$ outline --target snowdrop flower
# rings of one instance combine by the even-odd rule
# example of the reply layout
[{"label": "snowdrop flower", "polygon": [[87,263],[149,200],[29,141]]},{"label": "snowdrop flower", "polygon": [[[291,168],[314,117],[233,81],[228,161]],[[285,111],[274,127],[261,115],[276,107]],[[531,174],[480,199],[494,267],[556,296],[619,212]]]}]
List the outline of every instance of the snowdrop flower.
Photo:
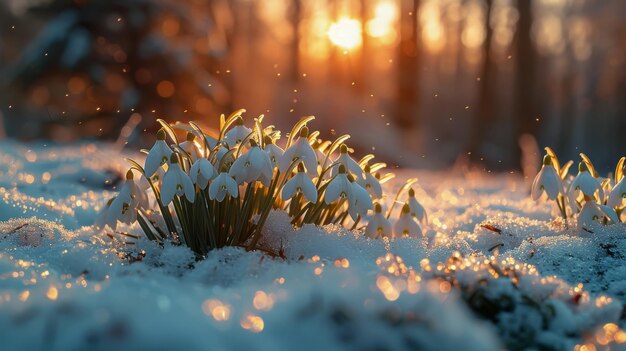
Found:
[{"label": "snowdrop flower", "polygon": [[418,237],[422,235],[422,232],[420,227],[411,214],[410,208],[408,204],[404,204],[399,217],[393,227],[394,237],[402,237],[407,236],[414,237]]},{"label": "snowdrop flower", "polygon": [[598,204],[593,201],[587,201],[582,208],[578,218],[578,223],[581,228],[585,225],[590,225],[595,222],[603,224],[613,224],[619,222],[619,219],[615,211],[611,208],[607,206]]},{"label": "snowdrop flower", "polygon": [[607,206],[614,208],[619,208],[623,206],[624,201],[626,198],[626,175],[614,186],[610,192],[608,197]]},{"label": "snowdrop flower", "polygon": [[209,188],[209,198],[212,200],[217,199],[218,202],[222,202],[227,194],[234,198],[238,197],[238,187],[236,181],[226,172],[221,172],[212,182]]},{"label": "snowdrop flower", "polygon": [[368,191],[372,198],[376,199],[380,199],[383,194],[382,187],[378,179],[374,175],[370,173],[370,168],[368,164],[365,168],[365,177],[357,179],[357,183]]},{"label": "snowdrop flower", "polygon": [[288,181],[284,186],[282,190],[282,199],[285,200],[289,199],[299,193],[303,194],[304,197],[312,203],[317,203],[317,190],[314,184],[307,174],[305,172],[304,167],[301,162],[298,166],[298,170],[297,174]]},{"label": "snowdrop flower", "polygon": [[186,141],[182,142],[179,146],[190,156],[194,163],[197,159],[202,157],[202,155],[195,141],[196,136],[192,133],[188,131]]},{"label": "snowdrop flower", "polygon": [[129,194],[131,198],[131,205],[134,209],[137,207],[147,209],[149,206],[148,198],[146,194],[134,180],[134,175],[132,170],[128,170],[126,176],[126,180],[120,191],[120,194]]},{"label": "snowdrop flower", "polygon": [[[325,145],[325,143],[321,142],[320,139],[316,139],[312,146],[315,151],[319,166],[322,170],[325,169],[332,164],[332,162],[331,157],[326,157],[326,154],[322,151],[323,147],[327,147],[329,145]],[[325,175],[330,177],[330,174]]]},{"label": "snowdrop flower", "polygon": [[353,188],[352,184],[348,178],[346,172],[344,165],[339,165],[339,172],[330,182],[325,190],[324,199],[327,205],[339,199],[345,199],[343,198],[352,199],[353,197]]},{"label": "snowdrop flower", "polygon": [[427,214],[424,208],[418,201],[415,196],[415,192],[412,187],[409,191],[409,200],[408,204],[411,211],[411,215],[415,217],[420,223],[426,224],[428,221]]},{"label": "snowdrop flower", "polygon": [[239,184],[246,182],[250,183],[259,180],[265,187],[269,186],[273,175],[273,166],[267,153],[260,149],[260,148],[255,141],[251,139],[250,141],[251,147],[247,152],[236,159],[230,168],[229,175],[234,178],[237,182]]},{"label": "snowdrop flower", "polygon": [[281,159],[284,153],[284,150],[278,146],[274,144],[272,139],[268,136],[266,136],[265,139],[265,151],[268,155],[273,165],[273,167],[278,167],[279,160]]},{"label": "snowdrop flower", "polygon": [[303,162],[309,175],[313,177],[317,175],[317,158],[315,152],[309,143],[307,138],[308,136],[308,129],[305,125],[300,131],[299,137],[284,153],[279,162],[279,168],[282,173],[286,172],[293,161],[299,160]]},{"label": "snowdrop flower", "polygon": [[144,168],[146,175],[150,177],[164,164],[168,162],[173,152],[170,148],[165,141],[166,137],[166,132],[161,128],[157,133],[157,139],[155,143],[148,153],[145,163]]},{"label": "snowdrop flower", "polygon": [[[338,164],[344,165],[347,170],[358,178],[362,178],[363,171],[356,161],[349,156],[348,152],[348,148],[344,143],[340,147],[340,154],[335,161],[340,163]],[[331,171],[332,175],[336,174],[337,169],[335,168]]]},{"label": "snowdrop flower", "polygon": [[585,195],[594,198],[597,191],[602,199],[604,195],[600,181],[591,175],[587,166],[585,162],[580,162],[579,167],[579,172],[577,176],[573,179],[568,189],[568,191],[573,198],[577,197],[578,192],[581,192]]},{"label": "snowdrop flower", "polygon": [[370,216],[369,221],[365,229],[365,236],[369,238],[375,239],[379,237],[390,237],[392,234],[392,226],[389,220],[383,215],[382,210],[382,206],[377,202],[374,207],[374,215]]},{"label": "snowdrop flower", "polygon": [[551,157],[549,155],[545,155],[543,159],[543,164],[541,169],[535,178],[532,185],[531,194],[534,201],[538,200],[545,191],[548,198],[552,200],[556,200],[559,193],[563,193],[563,186],[562,181],[552,163]]},{"label": "snowdrop flower", "polygon": [[193,183],[196,184],[203,190],[207,187],[209,181],[213,178],[216,173],[214,167],[206,158],[200,157],[195,161],[190,170],[190,177]]},{"label": "snowdrop flower", "polygon": [[228,147],[233,147],[238,144],[242,142],[246,137],[252,133],[252,129],[246,127],[243,123],[243,119],[239,116],[235,122],[235,126],[228,131],[224,137],[224,141],[230,146]]},{"label": "snowdrop flower", "polygon": [[131,170],[129,170],[126,175],[127,179],[117,196],[109,200],[104,211],[97,221],[95,226],[102,227],[108,225],[112,230],[116,230],[118,221],[128,224],[131,224],[135,222],[137,217],[137,206],[147,207],[147,198],[144,194],[133,181],[133,174]]},{"label": "snowdrop flower", "polygon": [[349,204],[348,211],[352,219],[355,221],[357,220],[359,216],[364,217],[371,208],[372,210],[373,204],[369,192],[364,188],[355,182],[351,182],[352,188],[352,195],[349,199]]},{"label": "snowdrop flower", "polygon": [[172,154],[170,161],[170,166],[164,176],[161,186],[161,202],[166,206],[172,201],[175,195],[181,196],[185,195],[186,199],[190,202],[194,202],[195,198],[195,187],[189,176],[181,168],[178,162],[178,157],[176,154]]}]

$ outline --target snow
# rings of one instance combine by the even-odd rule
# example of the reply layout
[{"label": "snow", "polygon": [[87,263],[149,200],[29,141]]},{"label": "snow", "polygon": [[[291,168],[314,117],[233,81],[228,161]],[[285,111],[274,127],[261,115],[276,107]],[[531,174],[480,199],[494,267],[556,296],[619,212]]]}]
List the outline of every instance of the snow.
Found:
[{"label": "snow", "polygon": [[[134,349],[206,349],[223,350],[256,349],[280,350],[355,349],[483,350],[552,348],[563,350],[587,343],[601,349],[612,340],[624,341],[616,325],[624,326],[621,318],[626,289],[626,245],[624,224],[593,228],[593,234],[576,228],[574,220],[565,229],[551,204],[531,201],[527,182],[520,175],[498,175],[451,170],[444,172],[405,170],[385,186],[386,194],[394,194],[406,178],[417,177],[416,197],[427,210],[430,222],[424,229],[425,237],[372,241],[361,234],[336,226],[317,227],[310,224],[294,231],[285,213],[272,212],[266,226],[263,244],[283,251],[284,259],[233,247],[211,252],[205,260],[198,262],[187,248],[167,244],[162,248],[151,242],[98,232],[90,225],[125,171],[124,155],[109,144],[54,145],[41,143],[26,145],[4,140],[0,145],[0,338],[3,350]],[[120,230],[141,236],[140,227],[120,225]],[[610,344],[612,351],[625,344]]]}]

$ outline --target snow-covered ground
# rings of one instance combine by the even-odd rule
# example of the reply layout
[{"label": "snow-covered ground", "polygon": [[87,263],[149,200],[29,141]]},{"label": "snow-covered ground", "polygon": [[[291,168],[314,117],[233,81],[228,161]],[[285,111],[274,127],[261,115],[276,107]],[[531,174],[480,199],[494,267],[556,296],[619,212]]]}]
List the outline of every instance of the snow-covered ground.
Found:
[{"label": "snow-covered ground", "polygon": [[[187,248],[167,245],[163,249],[144,239],[136,240],[117,235],[112,239],[91,227],[100,208],[112,194],[112,187],[125,172],[125,156],[106,144],[85,144],[76,146],[26,145],[4,140],[0,146],[0,350],[127,350],[203,349],[220,350],[293,350],[437,350],[570,349],[587,342],[587,347],[619,349],[626,336],[617,326],[622,324],[622,304],[626,302],[626,225],[593,228],[593,234],[554,220],[552,204],[537,204],[529,198],[527,181],[514,174],[495,175],[455,171],[439,172],[400,171],[397,179],[385,185],[390,195],[409,177],[418,177],[417,197],[428,211],[430,223],[420,239],[372,240],[337,226],[292,228],[285,213],[273,212],[265,229],[266,244],[284,250],[285,259],[233,248],[211,252],[206,260],[198,262]],[[140,228],[123,226],[119,229],[140,235]]]}]

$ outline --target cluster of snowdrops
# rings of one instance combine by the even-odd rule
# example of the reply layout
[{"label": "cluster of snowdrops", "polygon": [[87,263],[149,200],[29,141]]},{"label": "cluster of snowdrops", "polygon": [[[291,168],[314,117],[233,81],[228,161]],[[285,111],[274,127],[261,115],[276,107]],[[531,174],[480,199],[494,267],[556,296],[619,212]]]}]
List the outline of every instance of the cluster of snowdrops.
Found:
[{"label": "cluster of snowdrops", "polygon": [[[384,163],[371,163],[375,155],[368,154],[357,162],[350,154],[351,150],[345,143],[350,135],[343,135],[333,141],[320,140],[318,132],[309,132],[307,125],[314,117],[305,117],[294,125],[286,140],[281,140],[281,132],[272,126],[263,126],[263,116],[254,119],[253,125],[245,126],[242,116],[243,110],[239,110],[227,117],[221,115],[219,131],[214,135],[206,134],[195,122],[170,124],[161,120],[162,129],[158,131],[155,145],[149,150],[141,150],[147,154],[144,166],[131,159],[125,182],[117,195],[108,201],[97,223],[101,227],[116,229],[118,222],[130,224],[137,222],[148,239],[159,242],[172,241],[187,245],[198,255],[202,256],[212,249],[227,246],[241,246],[250,249],[258,249],[264,224],[272,210],[281,209],[287,212],[296,228],[310,222],[319,225],[334,224],[343,225],[352,229],[363,229],[366,236],[370,238],[412,236],[422,236],[422,225],[427,222],[425,210],[417,200],[411,186],[417,179],[409,179],[396,194],[391,206],[384,208],[382,183],[394,177],[392,173],[381,174]],[[400,203],[401,195],[406,198],[393,224],[390,219],[396,203]],[[178,141],[177,130],[187,135],[184,141]]]},{"label": "cluster of snowdrops", "polygon": [[543,164],[532,185],[531,193],[533,200],[539,200],[544,193],[548,199],[556,202],[560,215],[566,226],[568,223],[568,219],[577,214],[578,226],[584,230],[590,231],[594,225],[609,225],[621,222],[626,202],[626,157],[622,157],[617,164],[614,175],[602,178],[597,172],[590,159],[582,152],[577,174],[574,178],[568,173],[573,161],[569,160],[562,167],[556,155],[549,147],[545,147],[546,153],[543,159]]}]

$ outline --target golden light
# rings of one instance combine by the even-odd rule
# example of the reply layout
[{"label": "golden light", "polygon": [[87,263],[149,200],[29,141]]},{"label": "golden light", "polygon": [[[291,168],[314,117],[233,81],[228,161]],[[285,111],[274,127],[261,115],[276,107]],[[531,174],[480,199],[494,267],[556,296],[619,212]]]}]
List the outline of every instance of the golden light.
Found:
[{"label": "golden light", "polygon": [[240,321],[240,325],[243,329],[248,330],[254,333],[258,333],[263,331],[264,327],[264,320],[259,316],[258,316],[251,314],[246,314]]},{"label": "golden light", "polygon": [[53,301],[57,299],[58,297],[58,291],[56,287],[52,286],[51,286],[48,290],[46,294],[47,298]]},{"label": "golden light", "polygon": [[374,12],[376,17],[384,20],[388,22],[391,22],[397,18],[397,9],[393,2],[389,1],[383,1],[376,5]]},{"label": "golden light", "polygon": [[354,49],[362,44],[361,31],[361,25],[359,20],[348,18],[343,18],[329,26],[327,33],[328,37],[333,44],[346,50]]},{"label": "golden light", "polygon": [[211,316],[214,320],[219,321],[226,321],[230,319],[231,309],[229,305],[223,303],[219,300],[215,299],[210,299],[203,302],[202,307],[203,312],[207,315]]}]

